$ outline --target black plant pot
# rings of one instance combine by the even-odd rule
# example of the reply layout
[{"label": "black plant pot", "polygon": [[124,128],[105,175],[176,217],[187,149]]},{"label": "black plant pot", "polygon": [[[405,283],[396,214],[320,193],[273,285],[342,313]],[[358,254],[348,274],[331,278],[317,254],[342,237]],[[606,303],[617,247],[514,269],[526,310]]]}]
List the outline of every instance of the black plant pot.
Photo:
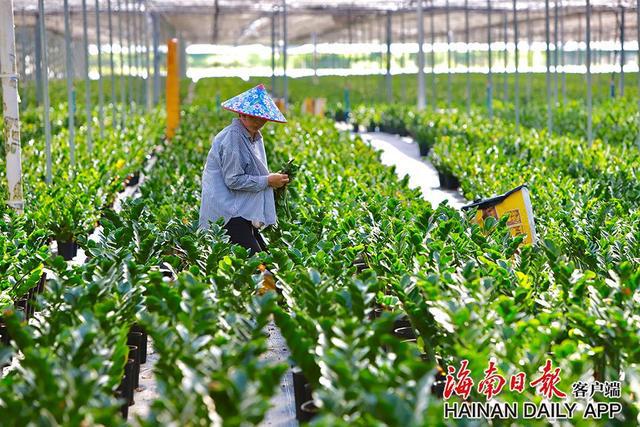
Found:
[{"label": "black plant pot", "polygon": [[140,364],[146,363],[146,359],[147,355],[146,356],[147,346],[147,336],[141,332],[129,332],[128,337],[127,344],[135,346],[138,348],[138,352]]},{"label": "black plant pot", "polygon": [[115,397],[124,401],[120,408],[120,413],[124,420],[127,420],[128,416],[129,401],[126,395],[126,389],[125,391],[127,379],[126,375],[123,375],[123,378],[117,390],[116,389]]},{"label": "black plant pot", "polygon": [[139,350],[137,346],[128,345],[129,349],[129,353],[128,358],[134,361],[132,376],[131,375],[133,387],[134,390],[139,387],[140,360]]},{"label": "black plant pot", "polygon": [[452,190],[457,190],[460,185],[459,180],[455,176],[448,172],[441,173],[443,172],[438,171],[438,174],[440,183],[440,187],[445,189]]},{"label": "black plant pot", "polygon": [[127,406],[131,406],[135,404],[134,397],[134,388],[133,379],[135,368],[135,360],[130,358],[129,358],[125,366],[124,373],[120,386],[122,390],[123,396],[127,403]]},{"label": "black plant pot", "polygon": [[399,338],[405,340],[414,340],[416,339],[416,335],[412,327],[411,326],[407,326],[407,327],[396,328],[394,331],[394,335]]},{"label": "black plant pot", "polygon": [[392,332],[394,332],[398,329],[407,327],[411,327],[411,324],[409,320],[408,316],[404,316],[400,318],[399,318],[394,321]]},{"label": "black plant pot", "polygon": [[352,124],[353,128],[353,132],[358,133],[359,133],[360,127],[359,123],[357,122],[353,122]]},{"label": "black plant pot", "polygon": [[143,334],[142,342],[141,363],[142,364],[146,363],[147,358],[148,344],[148,335],[142,326],[141,326],[137,324],[133,324],[130,329],[130,333],[133,332],[138,332]]},{"label": "black plant pot", "polygon": [[302,372],[298,369],[294,369],[292,372],[294,393],[295,404],[296,410],[296,419],[301,422],[303,418],[302,408],[301,410],[302,404],[312,399],[312,394],[310,386],[307,381]]},{"label": "black plant pot", "polygon": [[316,416],[319,410],[312,399],[311,399],[301,404],[301,418],[299,421],[304,423],[309,421]]},{"label": "black plant pot", "polygon": [[430,148],[428,144],[422,142],[418,142],[419,152],[420,156],[426,156],[429,154]]},{"label": "black plant pot", "polygon": [[21,311],[22,312],[24,316],[24,320],[28,320],[29,318],[29,313],[30,309],[29,308],[28,300],[25,296],[16,301],[15,302],[15,307],[17,311]]},{"label": "black plant pot", "polygon": [[66,261],[72,260],[77,254],[78,246],[76,242],[69,242],[57,240],[58,250],[58,255],[62,256]]},{"label": "black plant pot", "polygon": [[36,292],[37,294],[41,294],[43,292],[46,285],[47,277],[46,278],[46,273],[42,273],[40,280],[36,288]]},{"label": "black plant pot", "polygon": [[438,372],[435,377],[435,379],[431,386],[431,393],[439,398],[443,398],[444,386],[445,388],[446,380],[446,375],[442,372]]},{"label": "black plant pot", "polygon": [[139,170],[138,172],[136,172],[132,175],[131,176],[127,183],[127,186],[131,187],[137,185],[139,182],[140,174]]},{"label": "black plant pot", "polygon": [[[4,323],[0,322],[0,348],[5,347],[3,346],[8,346],[10,342],[10,339],[6,325]],[[0,369],[10,365],[11,361],[10,358],[8,361],[2,364],[0,364]]]},{"label": "black plant pot", "polygon": [[374,123],[370,123],[367,127],[367,131],[370,132],[375,132],[376,130],[376,124]]}]

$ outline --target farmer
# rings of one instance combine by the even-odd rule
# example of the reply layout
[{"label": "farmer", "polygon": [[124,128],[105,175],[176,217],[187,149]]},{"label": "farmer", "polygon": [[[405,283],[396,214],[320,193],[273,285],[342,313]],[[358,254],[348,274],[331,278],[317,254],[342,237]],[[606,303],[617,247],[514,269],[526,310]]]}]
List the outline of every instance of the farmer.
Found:
[{"label": "farmer", "polygon": [[267,121],[286,123],[286,120],[261,84],[222,103],[222,108],[239,114],[237,118],[214,137],[203,172],[199,228],[208,229],[211,223],[223,218],[225,231],[229,236],[231,242],[247,248],[251,254],[266,250],[266,245],[258,230],[276,222],[275,202],[273,189],[282,187],[289,182],[288,175],[269,172],[262,136],[260,130]]}]

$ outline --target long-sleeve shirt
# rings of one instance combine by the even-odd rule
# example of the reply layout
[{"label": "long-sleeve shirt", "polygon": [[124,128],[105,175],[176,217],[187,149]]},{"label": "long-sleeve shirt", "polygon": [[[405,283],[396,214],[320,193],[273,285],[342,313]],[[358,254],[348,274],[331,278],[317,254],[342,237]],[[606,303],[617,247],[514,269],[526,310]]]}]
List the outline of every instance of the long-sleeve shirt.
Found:
[{"label": "long-sleeve shirt", "polygon": [[276,223],[275,203],[273,189],[268,186],[268,165],[261,133],[257,133],[256,137],[252,140],[249,132],[238,118],[234,118],[232,123],[215,136],[205,164],[202,179],[202,186],[199,228],[208,228],[210,223],[223,217],[225,225],[232,217],[242,217],[254,223],[262,223],[266,226]]}]

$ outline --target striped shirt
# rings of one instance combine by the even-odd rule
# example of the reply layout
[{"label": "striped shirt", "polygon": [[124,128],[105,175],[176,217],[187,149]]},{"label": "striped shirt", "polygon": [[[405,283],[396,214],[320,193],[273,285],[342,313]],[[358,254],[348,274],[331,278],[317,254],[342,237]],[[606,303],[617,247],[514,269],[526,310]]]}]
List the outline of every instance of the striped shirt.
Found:
[{"label": "striped shirt", "polygon": [[257,133],[256,137],[252,140],[249,132],[238,118],[234,118],[232,123],[215,136],[203,170],[199,228],[209,228],[209,223],[223,218],[225,225],[232,217],[241,217],[257,224],[271,225],[276,223],[275,203],[273,189],[268,186],[268,165],[261,133]]}]

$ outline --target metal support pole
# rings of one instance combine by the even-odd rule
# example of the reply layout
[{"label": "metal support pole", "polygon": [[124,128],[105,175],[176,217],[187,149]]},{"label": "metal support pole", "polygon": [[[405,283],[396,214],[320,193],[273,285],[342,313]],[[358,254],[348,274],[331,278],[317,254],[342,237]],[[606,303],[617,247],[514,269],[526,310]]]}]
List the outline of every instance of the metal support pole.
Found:
[{"label": "metal support pole", "polygon": [[89,50],[88,46],[89,42],[88,37],[88,22],[86,0],[82,0],[83,28],[84,53],[85,65],[85,101],[86,123],[86,138],[88,150],[90,153],[93,149],[92,134],[92,122],[91,99],[91,88],[89,76],[90,67],[89,56]]},{"label": "metal support pole", "polygon": [[283,95],[285,110],[288,108],[288,93],[287,70],[287,51],[288,47],[287,24],[287,0],[282,0],[283,14],[283,78]]},{"label": "metal support pole", "polygon": [[179,46],[178,44],[179,49],[180,71],[180,77],[183,79],[187,77],[187,70],[188,64],[186,50],[187,45],[186,41],[186,37],[183,32],[180,32],[179,39]]},{"label": "metal support pole", "polygon": [[[312,35],[313,53],[313,63],[314,79],[317,79],[318,75],[317,74],[317,33],[313,31]],[[272,69],[275,69],[275,58],[272,58]]]},{"label": "metal support pole", "polygon": [[620,68],[619,87],[619,91],[620,97],[624,97],[624,80],[625,76],[624,69],[624,65],[626,61],[625,56],[625,50],[624,46],[625,38],[625,9],[624,5],[620,4],[620,59]]},{"label": "metal support pole", "polygon": [[[19,39],[20,43],[21,51],[21,58],[20,62],[21,72],[21,79],[26,85],[27,77],[26,62],[25,60],[27,56],[27,52],[26,35],[23,30]],[[28,106],[28,101],[26,91],[23,98],[22,96],[21,102],[24,108]],[[24,19],[24,9],[22,12],[23,21]]]},{"label": "metal support pole", "polygon": [[136,111],[135,110],[133,94],[133,82],[132,78],[133,70],[133,52],[131,39],[132,34],[131,29],[131,19],[130,6],[129,0],[125,0],[125,5],[126,27],[128,56],[127,60],[128,64],[127,81],[128,101],[128,105],[132,112]]},{"label": "metal support pole", "polygon": [[418,80],[418,97],[417,102],[418,110],[424,110],[426,105],[425,88],[425,84],[424,67],[425,63],[423,46],[424,42],[424,26],[423,15],[422,0],[417,0],[417,5],[418,50],[417,58],[418,74],[417,78]]},{"label": "metal support pole", "polygon": [[110,48],[109,50],[110,72],[111,97],[112,121],[112,125],[116,125],[115,124],[117,120],[116,115],[116,105],[115,82],[114,59],[113,45],[114,47],[113,38],[113,30],[112,13],[112,9],[111,0],[107,0],[108,14],[108,21],[109,43]]},{"label": "metal support pole", "polygon": [[514,97],[515,121],[516,132],[518,132],[520,123],[519,110],[520,95],[519,94],[519,52],[518,43],[519,39],[518,34],[518,28],[517,5],[517,0],[513,0],[513,12],[514,34],[514,43],[515,65]]},{"label": "metal support pole", "polygon": [[24,206],[22,180],[22,168],[21,155],[18,82],[19,82],[16,63],[15,34],[13,0],[0,0],[0,70],[3,104],[2,114],[4,121],[4,143],[6,163],[6,173],[8,188],[8,206],[20,214],[23,214]]},{"label": "metal support pole", "polygon": [[532,94],[532,56],[532,44],[533,40],[532,31],[532,26],[530,16],[530,9],[531,8],[527,7],[526,17],[527,25],[527,68],[526,95],[527,104],[530,102]]},{"label": "metal support pole", "polygon": [[[636,27],[637,31],[636,37],[637,37],[638,48],[637,57],[637,62],[640,68],[640,0],[637,0],[636,5],[636,15],[637,23]],[[638,125],[638,129],[637,144],[640,149],[640,69],[639,74],[637,78],[638,84],[638,116],[639,120]]]},{"label": "metal support pole", "polygon": [[508,24],[507,11],[503,15],[503,40],[504,44],[503,59],[503,99],[505,103],[508,101],[508,76],[507,72],[508,64],[508,53],[507,49],[508,39]]},{"label": "metal support pole", "polygon": [[392,35],[391,33],[392,29],[391,16],[391,12],[387,10],[386,17],[386,83],[387,101],[392,103],[393,97],[392,87],[391,64],[391,47]]},{"label": "metal support pole", "polygon": [[552,91],[550,75],[551,58],[550,47],[550,41],[549,4],[549,0],[545,0],[545,28],[546,50],[546,75],[547,97],[547,128],[549,135],[552,133],[552,128],[553,124],[551,104],[552,102]]},{"label": "metal support pole", "polygon": [[49,103],[48,72],[48,65],[47,42],[45,22],[45,17],[44,0],[38,0],[39,13],[40,41],[42,49],[42,91],[44,111],[44,118],[43,116],[45,134],[46,148],[46,183],[50,184],[52,181],[52,167],[51,144],[51,126],[49,116],[50,103]]},{"label": "metal support pole", "polygon": [[558,14],[559,10],[558,5],[558,0],[554,0],[554,57],[554,105],[557,105],[559,98],[559,82],[558,69],[559,59],[558,36]]},{"label": "metal support pole", "polygon": [[96,33],[96,37],[98,68],[98,73],[99,77],[98,82],[99,106],[98,118],[99,122],[99,134],[101,139],[104,138],[104,89],[103,85],[102,62],[101,28],[100,27],[100,15],[99,0],[95,0]]},{"label": "metal support pole", "polygon": [[158,18],[159,19],[157,14],[154,13],[150,15],[152,20],[153,56],[153,104],[156,105],[159,103],[161,86],[160,88],[160,66],[159,43],[160,34]]},{"label": "metal support pole", "polygon": [[145,96],[145,100],[148,111],[153,107],[152,100],[152,90],[151,71],[150,42],[149,38],[150,34],[150,15],[148,3],[148,0],[145,0],[144,29],[145,62],[146,75]]},{"label": "metal support pole", "polygon": [[126,91],[124,65],[125,60],[124,55],[124,44],[123,27],[122,22],[125,15],[122,8],[121,0],[117,0],[118,16],[118,27],[120,51],[119,53],[120,71],[119,83],[120,85],[120,97],[121,119],[120,124],[121,128],[124,128],[126,121],[127,110],[126,105]]},{"label": "metal support pole", "polygon": [[564,35],[565,37],[564,30],[564,6],[562,9],[562,16],[560,20],[560,59],[562,70],[562,82],[561,80],[562,88],[562,104],[564,105],[566,102],[566,77],[565,62]]},{"label": "metal support pole", "polygon": [[276,63],[275,59],[276,47],[276,12],[275,7],[271,14],[271,91],[273,95],[275,95],[276,87],[276,80],[275,71]]},{"label": "metal support pole", "polygon": [[452,64],[451,49],[452,37],[450,25],[450,13],[449,0],[446,0],[445,6],[446,14],[446,36],[447,44],[447,108],[450,109],[451,107],[452,78],[451,72]]},{"label": "metal support pole", "polygon": [[590,25],[591,13],[590,0],[586,0],[586,61],[587,83],[587,140],[590,147],[592,143],[592,87],[591,64],[591,51],[590,40],[591,42]]},{"label": "metal support pole", "polygon": [[35,26],[35,69],[36,91],[36,104],[39,105],[42,103],[42,61],[42,50],[40,30],[39,22],[40,20],[40,14],[36,12],[36,17],[37,23]]},{"label": "metal support pole", "polygon": [[[402,52],[400,60],[400,67],[402,71],[401,74],[401,96],[403,103],[406,103],[406,79],[404,75],[404,71],[406,67],[405,58],[406,56],[404,52]],[[400,22],[401,28],[401,46],[405,47],[406,39],[405,14],[401,12],[400,16],[401,20]]]},{"label": "metal support pole", "polygon": [[68,109],[68,123],[69,141],[70,159],[71,171],[74,175],[75,157],[75,91],[73,83],[74,79],[73,60],[71,42],[71,32],[69,16],[69,9],[68,0],[64,0],[64,25],[65,29],[64,36],[65,42],[66,64],[67,95]]},{"label": "metal support pole", "polygon": [[466,50],[465,54],[466,70],[466,106],[467,114],[470,114],[471,108],[471,92],[470,69],[470,50],[469,45],[470,41],[469,24],[469,19],[468,0],[465,0],[465,40]]},{"label": "metal support pole", "polygon": [[133,61],[135,69],[133,84],[133,97],[136,109],[139,107],[141,100],[141,81],[140,68],[139,45],[140,47],[139,38],[139,27],[138,23],[139,19],[138,6],[138,0],[132,0],[132,21],[133,43]]},{"label": "metal support pole", "polygon": [[435,44],[434,14],[435,10],[433,6],[433,0],[432,1],[432,5],[430,13],[430,24],[431,50],[430,54],[431,68],[431,75],[432,97],[432,101],[431,105],[434,110],[437,108],[436,77],[435,74],[435,52],[434,48]]},{"label": "metal support pole", "polygon": [[491,24],[491,0],[487,0],[487,6],[488,20],[487,29],[488,51],[488,71],[487,94],[487,104],[489,119],[493,119],[493,109],[492,105],[493,89],[492,63],[491,32],[492,27]]}]

